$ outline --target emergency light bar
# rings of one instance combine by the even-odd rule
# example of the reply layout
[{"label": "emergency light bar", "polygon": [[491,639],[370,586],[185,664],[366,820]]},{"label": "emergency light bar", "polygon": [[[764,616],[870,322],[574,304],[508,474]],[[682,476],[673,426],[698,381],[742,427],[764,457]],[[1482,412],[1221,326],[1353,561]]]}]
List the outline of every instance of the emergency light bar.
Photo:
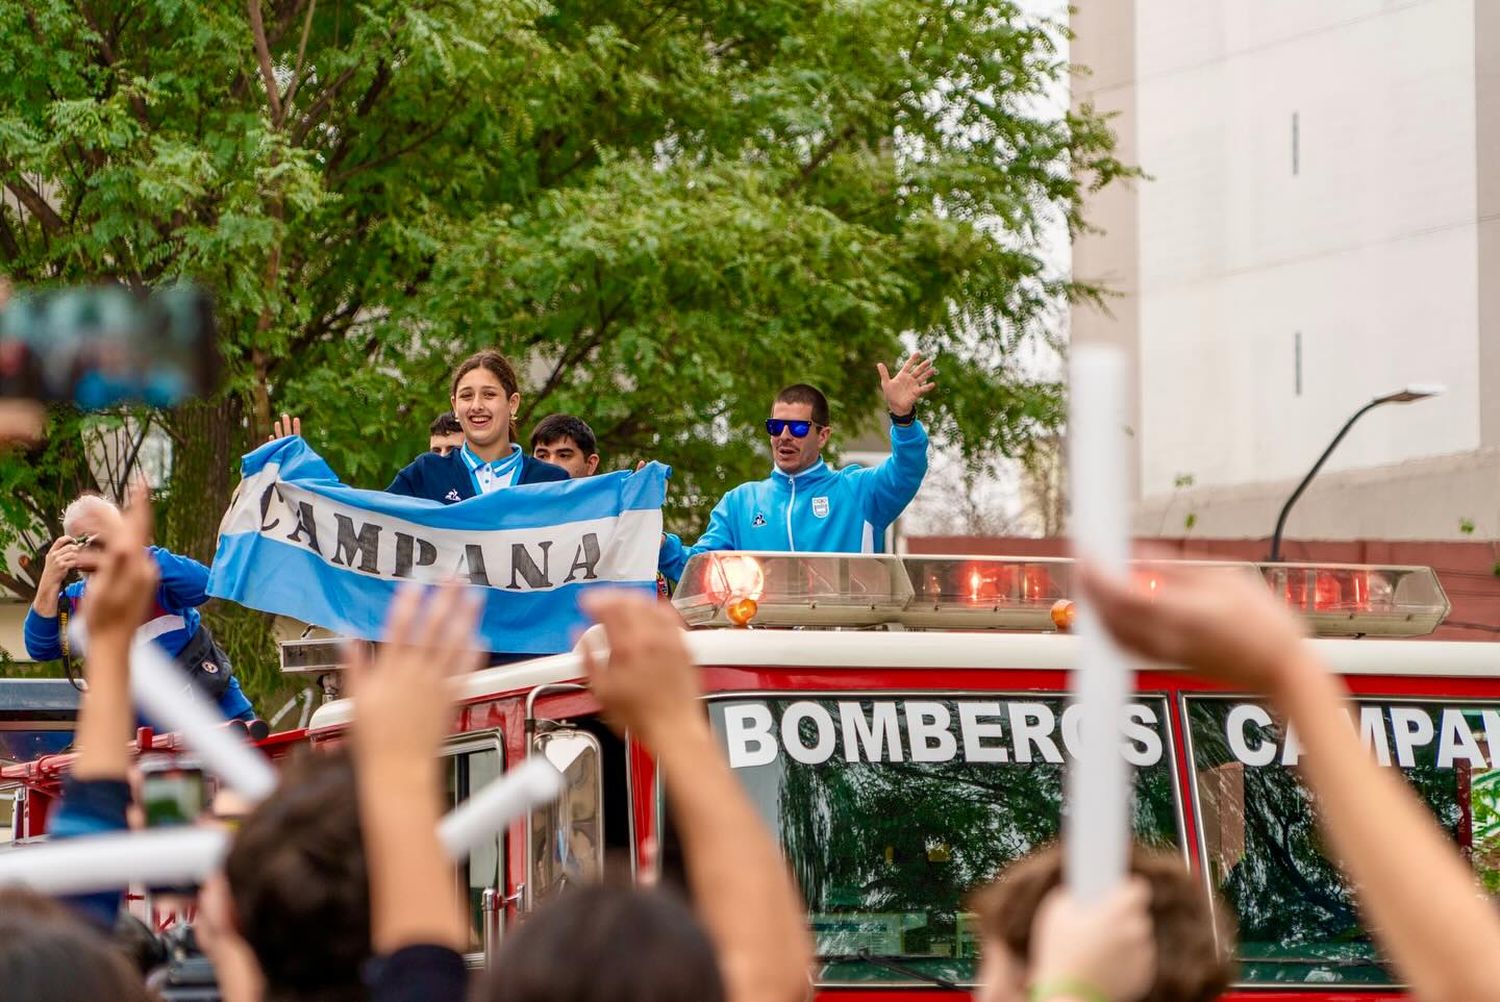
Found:
[{"label": "emergency light bar", "polygon": [[[696,555],[688,561],[673,602],[689,626],[843,627],[868,628],[897,625],[917,629],[973,629],[1047,631],[1065,628],[1071,619],[1074,562],[1064,558],[1013,558],[978,556],[921,556],[710,552]],[[1433,570],[1423,567],[1240,563],[1191,561],[1192,566],[1218,568],[1227,573],[1257,574],[1322,636],[1420,636],[1432,633],[1448,614],[1450,606]],[[1153,570],[1176,562],[1133,563],[1132,572],[1148,591],[1159,586]]]}]

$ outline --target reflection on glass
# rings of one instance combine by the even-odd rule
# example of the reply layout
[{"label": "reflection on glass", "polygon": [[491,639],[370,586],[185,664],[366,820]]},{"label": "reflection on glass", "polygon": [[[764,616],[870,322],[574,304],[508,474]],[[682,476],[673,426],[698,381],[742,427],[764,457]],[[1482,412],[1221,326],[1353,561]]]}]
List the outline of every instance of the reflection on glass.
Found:
[{"label": "reflection on glass", "polygon": [[[483,918],[481,906],[483,892],[487,889],[500,887],[500,843],[497,835],[495,840],[475,850],[466,861],[456,868],[455,874],[461,893],[468,902],[470,914],[470,953],[483,949]],[[451,810],[474,793],[500,776],[503,770],[500,752],[496,747],[451,754],[445,761],[446,807]]]},{"label": "reflection on glass", "polygon": [[[898,959],[907,967],[956,982],[972,984],[977,966],[977,933],[961,901],[1011,861],[1058,837],[1065,757],[1076,742],[1076,722],[1057,697],[988,697],[788,700],[763,698],[727,700],[710,704],[711,720],[728,748],[731,764],[781,842],[805,897],[826,982],[912,983],[911,977],[861,961],[855,955],[861,950]],[[1177,846],[1178,830],[1162,699],[1139,696],[1133,710],[1133,752],[1138,768],[1133,820],[1139,837],[1151,844]]]},{"label": "reflection on glass", "polygon": [[564,774],[566,785],[564,795],[548,807],[534,810],[531,822],[532,903],[533,907],[566,887],[599,879],[603,864],[602,780],[599,743],[593,735],[575,730],[539,735],[534,747]]},{"label": "reflection on glass", "polygon": [[[1265,708],[1240,698],[1189,698],[1187,713],[1208,875],[1237,916],[1243,982],[1390,985],[1393,979],[1361,921],[1347,886],[1325,854],[1310,795],[1293,769],[1301,752],[1294,732],[1289,736]],[[1418,703],[1374,699],[1359,701],[1357,722],[1367,748],[1382,765],[1399,769],[1443,827],[1474,863],[1479,879],[1492,893],[1500,882],[1500,825],[1494,756],[1500,744],[1500,704]]]}]

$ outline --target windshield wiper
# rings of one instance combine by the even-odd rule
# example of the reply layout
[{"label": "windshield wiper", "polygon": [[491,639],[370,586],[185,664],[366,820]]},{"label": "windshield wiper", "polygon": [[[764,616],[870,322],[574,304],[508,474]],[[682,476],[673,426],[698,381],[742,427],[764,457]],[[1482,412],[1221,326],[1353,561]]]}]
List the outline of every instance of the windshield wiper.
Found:
[{"label": "windshield wiper", "polygon": [[821,964],[862,962],[947,989],[963,990],[961,986],[940,976],[921,971],[903,964],[900,960],[913,958],[887,956],[872,953],[868,948],[862,948],[853,954],[820,954],[815,958]]},{"label": "windshield wiper", "polygon": [[1261,957],[1249,957],[1241,956],[1237,958],[1241,964],[1283,964],[1303,966],[1326,966],[1336,968],[1357,968],[1368,967],[1384,969],[1385,965],[1383,961],[1377,959],[1347,958],[1322,958],[1311,956]]}]

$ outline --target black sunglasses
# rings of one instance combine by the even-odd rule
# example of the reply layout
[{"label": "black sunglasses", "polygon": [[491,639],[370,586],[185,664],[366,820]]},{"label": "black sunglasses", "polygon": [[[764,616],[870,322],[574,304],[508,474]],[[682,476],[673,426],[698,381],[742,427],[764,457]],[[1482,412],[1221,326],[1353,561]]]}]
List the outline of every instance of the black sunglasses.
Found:
[{"label": "black sunglasses", "polygon": [[803,438],[807,436],[812,428],[817,426],[816,422],[804,420],[791,420],[770,418],[766,420],[765,425],[768,434],[772,437],[777,437],[785,430],[789,430],[792,436],[796,438]]}]

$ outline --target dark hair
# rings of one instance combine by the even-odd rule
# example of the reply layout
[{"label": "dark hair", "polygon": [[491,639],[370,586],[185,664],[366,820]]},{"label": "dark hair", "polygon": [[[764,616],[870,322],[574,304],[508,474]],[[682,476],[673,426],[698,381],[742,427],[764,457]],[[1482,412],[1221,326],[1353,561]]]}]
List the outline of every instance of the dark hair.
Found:
[{"label": "dark hair", "polygon": [[498,957],[473,997],[473,1002],[724,1002],[725,990],[713,947],[703,927],[683,901],[668,891],[590,886],[569,891],[543,906],[515,932],[506,937]]},{"label": "dark hair", "polygon": [[819,389],[807,384],[795,384],[782,389],[776,398],[776,403],[806,404],[812,408],[811,419],[814,423],[826,427],[830,425],[829,405],[826,397]]},{"label": "dark hair", "polygon": [[585,456],[597,453],[597,440],[590,426],[578,417],[566,414],[556,413],[543,418],[534,428],[530,438],[530,446],[534,450],[538,444],[550,445],[564,438],[571,439]]},{"label": "dark hair", "polygon": [[372,955],[367,867],[359,820],[353,764],[344,753],[308,755],[286,768],[278,790],[246,817],[233,842],[225,864],[237,926],[257,957],[267,982],[267,1000],[317,999],[322,1002],[365,999],[360,967]]},{"label": "dark hair", "polygon": [[439,415],[429,425],[429,436],[444,436],[462,432],[462,428],[453,411],[449,410]]},{"label": "dark hair", "polygon": [[[1231,956],[1234,932],[1225,907],[1212,908],[1202,885],[1194,879],[1180,856],[1136,846],[1132,849],[1129,872],[1145,878],[1151,889],[1150,915],[1157,952],[1157,967],[1153,983],[1140,1002],[1208,1002],[1219,997],[1231,985],[1235,967]],[[977,893],[971,903],[986,937],[998,939],[1021,962],[1031,956],[1032,922],[1044,898],[1063,882],[1063,852],[1056,844],[1011,864],[992,884]]]},{"label": "dark hair", "polygon": [[[455,398],[459,384],[465,375],[479,368],[484,368],[496,377],[504,389],[507,397],[519,393],[519,381],[513,368],[507,359],[500,353],[492,349],[486,349],[475,353],[461,362],[455,370],[451,379],[450,398]],[[509,437],[511,442],[516,442],[519,437],[518,424],[512,416],[509,425]]]},{"label": "dark hair", "polygon": [[150,1002],[151,997],[140,974],[134,970],[124,954],[101,933],[89,927],[59,903],[30,891],[0,890],[0,1000],[6,1002],[75,1002],[79,1000],[109,1000],[113,1002]]}]

